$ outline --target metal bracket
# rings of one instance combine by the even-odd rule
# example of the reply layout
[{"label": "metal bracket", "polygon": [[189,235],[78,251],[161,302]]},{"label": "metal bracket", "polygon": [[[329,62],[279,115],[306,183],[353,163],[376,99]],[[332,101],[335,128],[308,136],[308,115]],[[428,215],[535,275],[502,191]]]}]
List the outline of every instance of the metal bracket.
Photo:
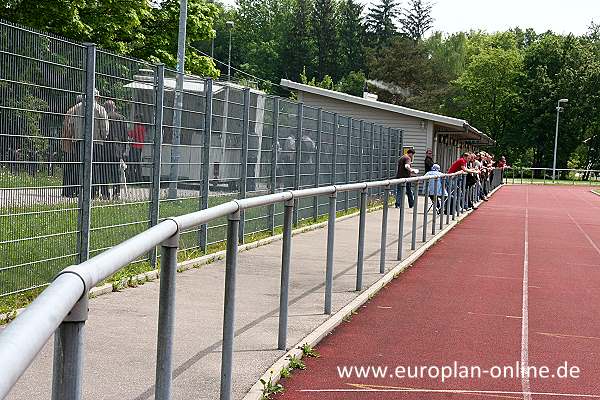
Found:
[{"label": "metal bracket", "polygon": [[84,322],[88,319],[89,309],[89,305],[88,292],[85,290],[84,294],[73,307],[64,319],[63,322]]}]

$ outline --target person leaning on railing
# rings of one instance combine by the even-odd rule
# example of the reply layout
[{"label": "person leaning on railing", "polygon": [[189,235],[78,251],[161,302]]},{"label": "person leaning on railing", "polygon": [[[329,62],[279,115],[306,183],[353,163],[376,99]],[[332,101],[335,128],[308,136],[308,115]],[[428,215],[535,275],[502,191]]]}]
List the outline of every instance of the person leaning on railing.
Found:
[{"label": "person leaning on railing", "polygon": [[[440,215],[445,208],[443,206],[445,203],[447,195],[447,190],[443,186],[440,178],[435,178],[428,181],[427,193],[433,204],[437,199],[437,204],[435,204],[435,211]],[[431,169],[425,173],[424,177],[437,177],[443,175],[438,164],[434,163],[431,167]]]},{"label": "person leaning on railing", "polygon": [[[407,151],[407,154],[402,156],[399,160],[397,164],[397,172],[395,178],[408,178],[415,174],[419,173],[418,169],[413,169],[412,164],[415,152],[412,148]],[[407,182],[405,186],[406,188],[406,194],[408,202],[409,208],[412,208],[414,203],[414,196],[412,190],[412,182]],[[396,188],[396,200],[395,207],[400,209],[400,203],[402,194],[401,189],[402,185],[398,185]]]},{"label": "person leaning on railing", "polygon": [[[468,167],[468,163],[470,160],[470,153],[464,152],[450,167],[446,173],[451,174],[462,171],[468,174],[478,174],[478,170]],[[459,176],[457,184],[459,188],[462,183],[462,179],[464,179],[464,176]],[[477,206],[474,206],[473,209],[477,209]]]}]

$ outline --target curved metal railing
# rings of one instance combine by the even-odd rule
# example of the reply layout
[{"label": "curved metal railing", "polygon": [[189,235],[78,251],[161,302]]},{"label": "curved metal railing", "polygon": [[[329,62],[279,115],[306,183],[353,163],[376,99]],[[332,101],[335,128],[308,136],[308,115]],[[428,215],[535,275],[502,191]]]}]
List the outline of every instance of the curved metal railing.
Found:
[{"label": "curved metal railing", "polygon": [[[441,192],[445,199],[446,225],[466,209],[469,195],[475,200],[478,195],[477,185],[468,189],[461,173],[445,174],[435,177],[419,177],[329,186],[284,192],[232,201],[196,212],[168,219],[120,244],[80,264],[69,267],[60,272],[48,287],[14,320],[0,334],[0,398],[4,398],[33,361],[51,336],[55,332],[52,399],[77,399],[81,397],[83,341],[83,329],[88,313],[88,293],[93,287],[157,246],[161,245],[161,258],[156,386],[155,399],[171,399],[175,277],[177,266],[177,251],[180,233],[223,217],[228,217],[221,381],[221,399],[230,399],[232,384],[232,363],[234,332],[235,278],[237,261],[239,218],[240,212],[247,209],[281,203],[285,205],[284,218],[278,344],[279,349],[286,349],[289,272],[292,236],[292,215],[298,199],[319,196],[329,196],[329,211],[324,312],[330,314],[333,282],[333,259],[336,212],[336,198],[338,193],[357,191],[361,193],[356,290],[362,290],[365,224],[368,188],[384,188],[380,272],[385,272],[385,258],[389,193],[393,185],[399,185],[401,212],[399,235],[403,234],[405,185],[414,185],[418,194],[421,181],[425,186],[423,240],[427,239],[429,180],[434,179],[434,188],[431,201],[435,202],[437,211],[439,184],[444,188]],[[435,236],[438,221],[440,231],[444,225],[444,215],[434,211],[432,232]],[[413,215],[412,249],[416,243],[417,195]],[[402,260],[403,240],[398,240],[398,259]],[[487,182],[492,188],[500,184],[499,174],[494,180]]]}]

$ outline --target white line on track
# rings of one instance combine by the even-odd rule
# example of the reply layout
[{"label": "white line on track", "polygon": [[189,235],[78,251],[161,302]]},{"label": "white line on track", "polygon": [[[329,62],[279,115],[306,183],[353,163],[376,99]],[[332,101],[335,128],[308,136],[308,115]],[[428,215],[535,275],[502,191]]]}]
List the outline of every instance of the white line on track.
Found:
[{"label": "white line on track", "polygon": [[593,240],[583,229],[580,225],[571,215],[567,210],[567,214],[571,220],[577,227],[596,251],[600,256],[600,249]]},{"label": "white line on track", "polygon": [[[361,384],[361,388],[353,389],[301,389],[297,392],[318,393],[357,393],[392,392],[413,392],[429,393],[452,394],[461,394],[500,395],[519,395],[523,392],[509,391],[497,391],[475,390],[445,389],[431,389],[409,388],[390,388],[382,389],[372,388],[365,384],[363,389]],[[542,392],[534,392],[533,394],[537,396],[576,398],[589,398],[600,399],[600,395],[588,394],[566,393]]]},{"label": "white line on track", "polygon": [[528,204],[529,200],[528,195],[528,187],[526,193],[525,221],[524,238],[523,280],[522,291],[522,329],[521,352],[521,364],[523,373],[521,379],[522,391],[524,400],[532,400],[530,387],[529,374],[525,371],[529,371],[528,358],[528,289],[529,285],[528,280],[528,249],[529,245],[528,240],[528,220],[529,216],[528,209]]}]

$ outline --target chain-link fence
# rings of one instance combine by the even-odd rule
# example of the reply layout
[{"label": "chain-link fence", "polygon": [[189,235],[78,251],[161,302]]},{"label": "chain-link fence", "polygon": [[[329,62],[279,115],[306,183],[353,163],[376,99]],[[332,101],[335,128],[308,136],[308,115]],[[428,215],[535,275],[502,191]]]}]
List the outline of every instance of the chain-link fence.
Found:
[{"label": "chain-link fence", "polygon": [[[286,190],[392,177],[402,144],[402,131],[328,112],[231,83],[179,74],[163,67],[122,56],[0,21],[0,255],[0,297],[44,286],[64,267],[84,260],[140,232],[166,218],[203,209],[234,199]],[[226,220],[217,220],[209,225],[183,234],[180,249],[190,257],[217,249],[226,238]],[[283,209],[271,205],[244,214],[240,225],[240,242],[262,232],[274,233],[283,221]],[[301,200],[294,217],[295,224],[304,219],[316,219],[327,213],[328,198]],[[345,194],[338,199],[338,210],[356,207],[359,200],[355,194]],[[136,263],[157,262],[154,252]]]}]

